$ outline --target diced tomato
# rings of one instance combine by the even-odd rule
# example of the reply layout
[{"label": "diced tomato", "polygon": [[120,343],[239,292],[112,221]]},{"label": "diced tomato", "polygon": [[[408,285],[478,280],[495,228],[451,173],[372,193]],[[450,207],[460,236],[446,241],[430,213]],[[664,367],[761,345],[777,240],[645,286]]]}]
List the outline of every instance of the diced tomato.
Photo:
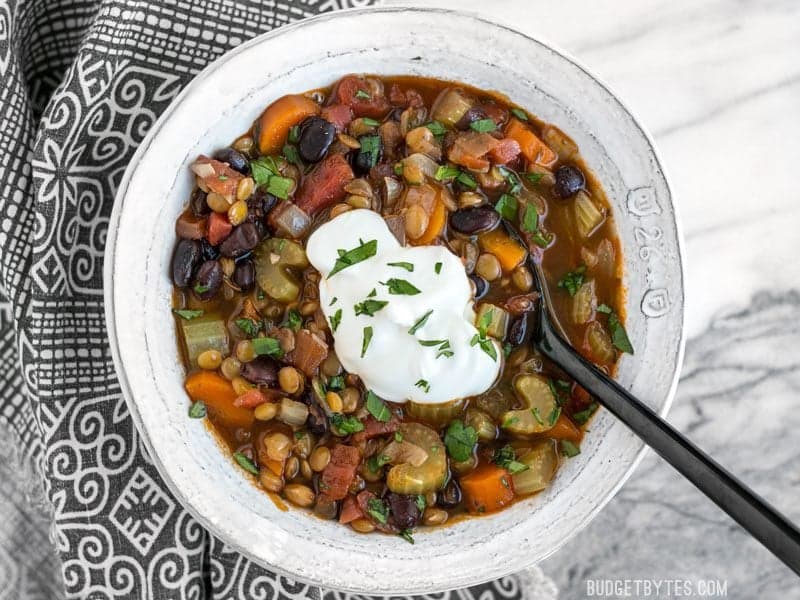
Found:
[{"label": "diced tomato", "polygon": [[227,165],[227,164],[203,155],[201,155],[192,165],[192,170],[203,182],[209,191],[218,193],[230,202],[234,199],[238,185],[244,176]]},{"label": "diced tomato", "polygon": [[332,448],[330,461],[323,471],[321,477],[321,490],[333,500],[341,500],[348,494],[349,488],[355,477],[357,468],[361,460],[361,454],[357,447],[340,444]]},{"label": "diced tomato", "polygon": [[514,160],[520,153],[520,147],[517,141],[509,138],[500,139],[498,146],[489,151],[488,155],[495,164],[506,164]]},{"label": "diced tomato", "polygon": [[344,500],[340,511],[339,520],[340,524],[346,524],[364,517],[364,513],[360,507],[355,496],[349,495]]},{"label": "diced tomato", "polygon": [[321,114],[322,118],[333,124],[336,129],[336,131],[340,133],[344,131],[353,119],[353,112],[349,105],[337,104],[323,108]]},{"label": "diced tomato", "polygon": [[354,178],[354,174],[350,165],[341,153],[328,156],[314,168],[304,180],[295,197],[295,204],[308,215],[313,217],[317,213],[337,202],[343,200],[346,195],[344,186]]},{"label": "diced tomato", "polygon": [[234,401],[234,406],[245,408],[254,408],[259,405],[264,403],[268,400],[263,393],[256,388],[254,388],[238,396]]},{"label": "diced tomato", "polygon": [[362,431],[353,434],[353,442],[358,443],[383,435],[397,431],[401,422],[393,415],[388,422],[380,422],[370,415],[363,420],[364,428]]},{"label": "diced tomato", "polygon": [[391,108],[385,96],[373,97],[370,87],[364,79],[353,75],[344,77],[340,80],[333,92],[335,103],[345,104],[351,107],[355,116],[360,117],[383,118]]},{"label": "diced tomato", "polygon": [[212,246],[216,246],[226,239],[230,234],[232,230],[232,225],[229,221],[226,214],[218,213],[212,213],[208,219],[208,230],[207,237],[208,241]]}]

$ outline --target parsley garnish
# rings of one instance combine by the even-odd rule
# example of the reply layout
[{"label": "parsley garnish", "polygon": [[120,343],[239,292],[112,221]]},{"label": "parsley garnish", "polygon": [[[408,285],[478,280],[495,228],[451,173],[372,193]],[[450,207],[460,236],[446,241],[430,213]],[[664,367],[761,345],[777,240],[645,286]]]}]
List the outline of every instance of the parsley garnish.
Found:
[{"label": "parsley garnish", "polygon": [[419,340],[420,345],[427,347],[431,347],[438,346],[446,344],[450,345],[449,344],[448,340]]},{"label": "parsley garnish", "polygon": [[522,227],[523,231],[530,233],[536,233],[539,229],[539,217],[537,209],[534,205],[531,204],[526,206],[525,212],[523,216]]},{"label": "parsley garnish", "polygon": [[346,268],[375,256],[377,252],[377,240],[372,240],[365,243],[362,242],[359,246],[348,251],[338,250],[339,256],[335,262],[334,267],[328,275],[329,278]]},{"label": "parsley garnish", "polygon": [[362,343],[361,358],[363,358],[372,339],[373,333],[373,329],[371,326],[363,327],[363,338]]},{"label": "parsley garnish", "polygon": [[369,100],[371,99],[371,95],[366,91],[359,89],[355,94],[356,98],[365,100]]},{"label": "parsley garnish", "polygon": [[255,182],[258,187],[265,186],[267,192],[281,199],[287,199],[289,191],[294,184],[294,180],[290,178],[282,177],[276,161],[273,157],[262,157],[250,162],[251,174]]},{"label": "parsley garnish", "polygon": [[344,381],[344,376],[340,375],[330,377],[327,383],[327,390],[338,391],[343,390],[345,386]]},{"label": "parsley garnish", "polygon": [[586,265],[581,265],[573,271],[568,272],[558,281],[557,286],[566,290],[572,298],[574,297],[584,281],[584,277],[586,270]]},{"label": "parsley garnish", "polygon": [[444,442],[448,452],[453,459],[459,462],[467,461],[472,455],[473,449],[478,440],[478,436],[476,430],[470,426],[465,426],[462,421],[456,420],[449,425],[444,437]]},{"label": "parsley garnish", "polygon": [[517,118],[522,121],[527,121],[529,120],[528,115],[521,109],[516,107],[511,109],[511,113]]},{"label": "parsley garnish", "polygon": [[248,337],[253,338],[257,335],[261,328],[262,323],[248,318],[240,318],[233,321],[239,329],[245,333]]},{"label": "parsley garnish", "polygon": [[389,508],[384,502],[384,501],[377,498],[370,498],[367,503],[367,513],[375,520],[382,524],[386,524],[389,516]]},{"label": "parsley garnish", "polygon": [[470,346],[478,345],[486,354],[496,361],[498,359],[496,348],[492,340],[487,337],[487,332],[489,324],[491,323],[493,310],[491,308],[482,315],[477,326],[478,332],[473,337],[470,342]]},{"label": "parsley garnish", "polygon": [[499,199],[495,205],[495,210],[504,218],[510,221],[515,221],[517,216],[518,206],[518,200],[509,194],[503,194]]},{"label": "parsley garnish", "polygon": [[442,165],[444,166],[439,166],[434,176],[437,181],[451,180],[459,176],[461,172],[457,167]]},{"label": "parsley garnish", "polygon": [[475,190],[477,188],[477,184],[475,180],[468,174],[464,172],[460,172],[458,176],[457,175],[456,180],[465,187],[471,190]]},{"label": "parsley garnish", "polygon": [[221,174],[219,175],[218,176],[218,180],[221,181],[227,181],[229,177],[223,174]]},{"label": "parsley garnish", "polygon": [[185,320],[191,320],[199,317],[205,314],[203,310],[177,309],[173,309],[173,313]]},{"label": "parsley garnish", "polygon": [[377,163],[380,154],[381,146],[381,139],[379,135],[365,135],[359,138],[360,148],[359,153],[363,155],[367,155],[369,160],[369,166],[374,167]]},{"label": "parsley garnish", "polygon": [[329,302],[329,306],[333,306],[338,300],[338,298],[337,297],[333,297],[330,303]]},{"label": "parsley garnish", "polygon": [[342,310],[340,307],[330,318],[331,328],[332,332],[336,332],[341,322],[342,316]]},{"label": "parsley garnish", "polygon": [[296,148],[297,147],[287,144],[283,146],[282,152],[287,161],[296,165],[302,169],[303,165]]},{"label": "parsley garnish", "polygon": [[597,410],[600,406],[595,402],[591,402],[585,409],[581,411],[576,412],[572,415],[572,419],[577,423],[581,425],[585,424]]},{"label": "parsley garnish", "polygon": [[381,301],[369,299],[354,305],[355,316],[363,315],[372,316],[383,308],[388,305],[388,301]]},{"label": "parsley garnish", "polygon": [[508,193],[514,195],[519,194],[522,189],[522,185],[520,180],[516,174],[512,171],[506,167],[500,166],[499,165],[498,169],[506,181],[509,186]]},{"label": "parsley garnish", "polygon": [[634,350],[624,327],[616,314],[612,312],[608,317],[608,323],[611,335],[613,345],[621,351],[630,354],[634,354]]},{"label": "parsley garnish", "polygon": [[492,132],[496,130],[497,126],[493,119],[486,118],[474,121],[469,125],[471,129],[477,132]]},{"label": "parsley garnish", "polygon": [[193,288],[193,290],[197,295],[201,295],[209,291],[209,287],[205,285],[201,285],[198,281]]},{"label": "parsley garnish", "polygon": [[409,282],[407,280],[394,278],[391,278],[385,282],[379,282],[383,285],[387,286],[389,289],[389,293],[393,295],[416,295],[422,292]]},{"label": "parsley garnish", "polygon": [[289,195],[289,191],[295,183],[293,179],[280,176],[272,176],[267,183],[266,191],[274,196],[283,200],[287,199]]},{"label": "parsley garnish", "polygon": [[346,435],[362,431],[364,427],[363,423],[354,416],[349,416],[345,417],[342,413],[332,413],[329,418],[332,426],[339,432]]},{"label": "parsley garnish", "polygon": [[544,177],[544,173],[531,172],[529,172],[525,174],[525,176],[531,183],[536,184]]},{"label": "parsley garnish", "polygon": [[394,262],[392,263],[387,263],[388,266],[390,266],[402,268],[409,272],[413,272],[414,270],[414,266],[412,263],[408,262]]},{"label": "parsley garnish", "polygon": [[403,436],[401,432],[400,431],[396,431],[394,434],[394,438],[398,443],[403,441]]},{"label": "parsley garnish", "polygon": [[375,455],[367,459],[367,466],[371,472],[375,473],[386,464],[390,463],[390,459],[387,455],[382,454],[378,455]]},{"label": "parsley garnish", "polygon": [[192,403],[189,409],[188,414],[190,418],[203,418],[206,416],[207,412],[206,406],[204,402],[199,400]]},{"label": "parsley garnish", "polygon": [[538,407],[532,407],[531,411],[535,419],[540,425],[544,425],[545,423],[541,416],[540,411],[539,413]]},{"label": "parsley garnish", "polygon": [[367,297],[370,298],[375,297],[377,294],[376,288],[373,288],[371,292],[369,293]]},{"label": "parsley garnish", "polygon": [[265,355],[278,358],[283,356],[284,352],[280,345],[280,341],[275,338],[269,337],[262,337],[260,338],[254,338],[252,341],[253,347],[256,355]]},{"label": "parsley garnish", "polygon": [[440,274],[442,267],[442,262],[436,262],[434,268],[435,272],[437,275]]},{"label": "parsley garnish", "polygon": [[421,388],[425,393],[429,393],[430,389],[430,385],[428,381],[424,379],[419,379],[415,384],[415,386]]},{"label": "parsley garnish", "polygon": [[403,174],[403,166],[402,162],[398,162],[393,166],[393,170],[395,174],[399,176]]},{"label": "parsley garnish", "polygon": [[596,310],[601,313],[608,314],[610,315],[613,311],[613,309],[609,306],[608,305],[603,303],[598,306]]},{"label": "parsley garnish", "polygon": [[296,332],[299,331],[302,324],[302,317],[296,309],[290,309],[287,313],[286,319],[283,325],[291,329]]},{"label": "parsley garnish", "polygon": [[409,543],[413,545],[415,542],[412,536],[413,531],[412,530],[407,528],[400,531],[398,535],[402,538]]},{"label": "parsley garnish", "polygon": [[299,140],[299,125],[295,125],[290,128],[288,136],[288,141],[291,143],[297,143]]},{"label": "parsley garnish", "polygon": [[529,466],[521,462],[517,461],[514,449],[509,445],[507,445],[495,451],[492,460],[495,464],[504,468],[512,475],[529,469]]},{"label": "parsley garnish", "polygon": [[370,118],[366,117],[362,117],[362,122],[366,125],[372,127],[376,127],[380,125],[380,124],[377,120]]},{"label": "parsley garnish", "polygon": [[367,393],[366,403],[366,407],[369,413],[377,420],[383,422],[388,422],[391,416],[391,413],[385,402],[376,395],[370,389]]},{"label": "parsley garnish", "polygon": [[417,494],[415,498],[415,503],[420,513],[424,512],[424,511],[426,507],[426,503],[425,496],[421,494]]},{"label": "parsley garnish", "polygon": [[409,334],[413,335],[425,324],[432,313],[434,309],[432,309],[427,312],[419,319],[418,319],[408,331]]},{"label": "parsley garnish", "polygon": [[443,124],[438,121],[432,121],[424,125],[436,136],[441,136],[446,135],[447,129]]},{"label": "parsley garnish", "polygon": [[236,452],[232,455],[236,461],[242,468],[251,473],[255,475],[259,475],[259,470],[250,458],[249,458],[240,452]]},{"label": "parsley garnish", "polygon": [[561,440],[560,443],[561,447],[561,451],[563,455],[571,458],[580,454],[580,450],[579,446],[575,444],[568,440]]}]

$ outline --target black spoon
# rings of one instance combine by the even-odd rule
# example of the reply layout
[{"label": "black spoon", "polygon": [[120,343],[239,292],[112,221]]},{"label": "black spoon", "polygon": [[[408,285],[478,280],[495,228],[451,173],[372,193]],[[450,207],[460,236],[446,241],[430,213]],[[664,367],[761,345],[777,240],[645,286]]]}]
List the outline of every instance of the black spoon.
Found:
[{"label": "black spoon", "polygon": [[[800,530],[788,520],[643,403],[583,357],[566,341],[554,316],[543,273],[540,265],[529,259],[529,265],[534,275],[535,289],[541,296],[532,315],[536,320],[531,341],[539,352],[556,364],[670,464],[798,575],[800,575]],[[511,229],[510,234],[519,239],[519,234]]]}]

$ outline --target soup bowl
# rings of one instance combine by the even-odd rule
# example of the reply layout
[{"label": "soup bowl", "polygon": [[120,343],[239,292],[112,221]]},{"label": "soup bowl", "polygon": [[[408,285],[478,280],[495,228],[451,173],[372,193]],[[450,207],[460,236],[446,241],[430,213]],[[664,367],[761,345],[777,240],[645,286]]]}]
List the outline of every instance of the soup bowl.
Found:
[{"label": "soup bowl", "polygon": [[406,74],[456,80],[499,93],[564,131],[578,143],[583,156],[608,194],[624,253],[627,323],[636,354],[622,359],[617,379],[662,415],[666,413],[674,393],[683,351],[683,285],[681,244],[670,190],[650,137],[611,91],[577,62],[547,44],[503,26],[467,14],[433,9],[382,8],[328,14],[257,37],[219,58],[192,81],[154,125],[133,158],[120,185],[109,230],[105,267],[107,321],[114,359],[128,406],[157,469],[178,500],[214,535],[249,558],[291,578],[335,588],[373,594],[416,593],[462,587],[518,571],[550,555],[585,527],[621,486],[642,456],[644,444],[608,413],[600,410],[583,442],[581,454],[563,464],[549,488],[498,513],[459,521],[447,527],[418,531],[414,546],[397,536],[361,535],[332,521],[318,519],[301,510],[280,510],[233,462],[201,420],[187,418],[188,401],[182,386],[184,374],[170,311],[172,287],[168,271],[174,242],[173,225],[194,186],[188,166],[197,155],[225,146],[248,128],[267,104],[282,95],[329,85],[346,73]]}]

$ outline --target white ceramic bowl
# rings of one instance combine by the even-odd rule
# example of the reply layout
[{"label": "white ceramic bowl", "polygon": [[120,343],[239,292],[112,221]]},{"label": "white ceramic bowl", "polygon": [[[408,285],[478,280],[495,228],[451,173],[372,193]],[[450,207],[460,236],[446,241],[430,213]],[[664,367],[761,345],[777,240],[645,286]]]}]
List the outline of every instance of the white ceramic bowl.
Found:
[{"label": "white ceramic bowl", "polygon": [[130,164],[119,190],[109,232],[105,271],[107,321],[116,366],[127,403],[160,474],[183,505],[216,536],[254,560],[291,577],[333,588],[378,594],[425,592],[465,586],[514,572],[545,558],[581,530],[618,490],[641,456],[643,444],[606,412],[596,418],[577,458],[565,462],[548,490],[495,515],[466,520],[449,527],[419,532],[413,546],[398,537],[357,534],[337,523],[316,519],[299,510],[280,511],[225,455],[201,422],[189,418],[170,306],[171,283],[168,274],[174,239],[173,225],[193,185],[187,166],[198,154],[222,147],[248,128],[264,106],[281,95],[330,84],[346,73],[411,74],[453,79],[500,92],[571,135],[605,188],[613,207],[626,256],[629,331],[637,353],[622,360],[620,382],[664,415],[673,395],[682,354],[683,292],[680,244],[669,187],[648,135],[607,87],[565,54],[518,32],[466,14],[438,10],[385,8],[324,15],[257,38],[218,59],[189,85],[152,128]]}]

